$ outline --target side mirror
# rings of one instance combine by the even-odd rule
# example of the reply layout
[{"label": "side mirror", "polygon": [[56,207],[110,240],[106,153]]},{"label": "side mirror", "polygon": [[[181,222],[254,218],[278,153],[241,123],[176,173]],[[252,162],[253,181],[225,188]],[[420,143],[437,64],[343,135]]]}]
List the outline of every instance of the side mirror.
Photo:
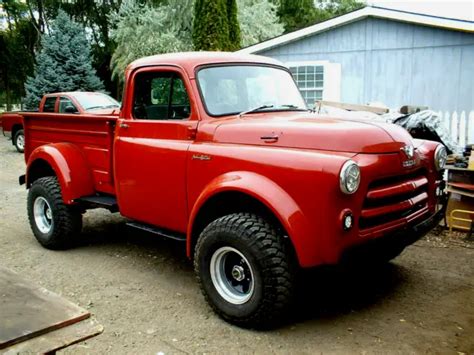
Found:
[{"label": "side mirror", "polygon": [[78,112],[76,108],[74,106],[70,105],[69,105],[65,107],[65,112],[68,113],[76,113]]}]

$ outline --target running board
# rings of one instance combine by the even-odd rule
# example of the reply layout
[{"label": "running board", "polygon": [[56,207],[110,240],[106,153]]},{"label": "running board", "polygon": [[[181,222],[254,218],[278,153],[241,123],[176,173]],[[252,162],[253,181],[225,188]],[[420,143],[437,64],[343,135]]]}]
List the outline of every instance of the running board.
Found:
[{"label": "running board", "polygon": [[150,225],[144,224],[137,222],[127,222],[126,225],[133,228],[137,229],[164,237],[170,239],[183,242],[187,240],[185,234],[178,233],[166,230],[156,227]]},{"label": "running board", "polygon": [[109,210],[112,212],[118,212],[118,207],[116,198],[112,196],[100,195],[93,195],[91,196],[87,196],[76,199],[74,201],[79,203],[83,205],[88,208],[104,208]]}]

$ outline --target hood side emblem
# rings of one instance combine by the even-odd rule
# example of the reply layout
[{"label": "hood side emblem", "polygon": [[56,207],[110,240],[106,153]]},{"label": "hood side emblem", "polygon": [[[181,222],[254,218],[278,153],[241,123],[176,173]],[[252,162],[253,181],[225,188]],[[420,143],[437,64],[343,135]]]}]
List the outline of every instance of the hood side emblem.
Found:
[{"label": "hood side emblem", "polygon": [[193,154],[192,156],[192,160],[196,160],[207,161],[211,160],[211,156],[203,154]]}]

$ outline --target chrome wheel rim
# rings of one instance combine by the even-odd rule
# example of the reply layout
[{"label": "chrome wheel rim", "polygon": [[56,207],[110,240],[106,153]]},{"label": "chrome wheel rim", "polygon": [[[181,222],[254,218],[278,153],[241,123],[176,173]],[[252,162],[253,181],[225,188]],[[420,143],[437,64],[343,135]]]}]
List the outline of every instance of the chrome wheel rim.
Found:
[{"label": "chrome wheel rim", "polygon": [[16,144],[19,149],[23,150],[24,148],[25,143],[25,139],[24,135],[19,135],[16,140]]},{"label": "chrome wheel rim", "polygon": [[253,271],[248,261],[244,255],[236,249],[231,247],[226,246],[220,248],[215,251],[211,258],[210,267],[210,272],[212,281],[215,288],[221,296],[228,302],[234,304],[242,304],[246,302],[252,297],[254,290],[254,280]]},{"label": "chrome wheel rim", "polygon": [[53,217],[51,208],[47,200],[43,197],[40,196],[35,199],[33,209],[35,223],[40,232],[46,234],[51,231],[53,221]]}]

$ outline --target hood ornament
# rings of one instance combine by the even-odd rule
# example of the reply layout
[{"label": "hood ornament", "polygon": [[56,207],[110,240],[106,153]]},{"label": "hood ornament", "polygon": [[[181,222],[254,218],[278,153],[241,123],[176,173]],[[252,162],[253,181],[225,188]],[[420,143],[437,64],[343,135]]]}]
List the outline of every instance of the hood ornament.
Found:
[{"label": "hood ornament", "polygon": [[411,145],[406,145],[399,149],[405,154],[408,159],[413,159],[414,155],[414,147]]},{"label": "hood ornament", "polygon": [[414,159],[414,147],[411,145],[406,145],[403,147],[399,149],[404,153],[407,158],[408,159],[402,162],[403,167],[408,168],[409,168],[415,165],[416,163]]}]

